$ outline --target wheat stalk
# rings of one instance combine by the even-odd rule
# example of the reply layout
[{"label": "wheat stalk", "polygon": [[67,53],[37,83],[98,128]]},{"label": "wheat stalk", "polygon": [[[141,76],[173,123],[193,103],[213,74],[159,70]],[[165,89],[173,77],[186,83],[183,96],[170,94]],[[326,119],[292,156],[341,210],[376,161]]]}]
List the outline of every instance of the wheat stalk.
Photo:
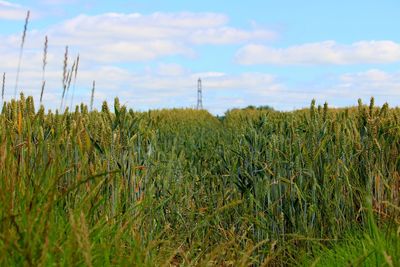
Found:
[{"label": "wheat stalk", "polygon": [[16,76],[16,80],[14,92],[14,99],[16,98],[18,85],[21,65],[23,50],[23,48],[25,41],[27,29],[30,13],[29,9],[26,16],[25,23],[22,38],[20,49],[18,64],[17,72]]},{"label": "wheat stalk", "polygon": [[67,106],[67,104],[68,94],[72,79],[74,72],[75,72],[76,62],[74,61],[70,70],[68,70],[67,74],[66,83],[65,100],[66,100],[65,102],[65,106]]},{"label": "wheat stalk", "polygon": [[95,81],[93,81],[93,83],[91,95],[90,110],[91,112],[93,109],[94,94],[95,90]]},{"label": "wheat stalk", "polygon": [[63,102],[65,94],[68,78],[67,68],[68,64],[68,46],[66,46],[65,49],[63,65],[63,78],[62,82],[63,88],[62,98],[60,107],[60,111],[62,108]]},{"label": "wheat stalk", "polygon": [[2,101],[4,101],[4,97],[5,83],[5,78],[6,74],[4,71],[3,75],[2,84]]},{"label": "wheat stalk", "polygon": [[42,85],[40,97],[40,105],[42,102],[43,95],[45,84],[45,68],[47,64],[47,56],[48,42],[48,38],[49,37],[45,36],[43,59],[42,74]]},{"label": "wheat stalk", "polygon": [[78,53],[78,55],[76,61],[76,63],[74,73],[74,77],[73,88],[71,98],[70,107],[72,108],[74,96],[75,88],[76,84],[76,80],[79,64],[80,57]]}]

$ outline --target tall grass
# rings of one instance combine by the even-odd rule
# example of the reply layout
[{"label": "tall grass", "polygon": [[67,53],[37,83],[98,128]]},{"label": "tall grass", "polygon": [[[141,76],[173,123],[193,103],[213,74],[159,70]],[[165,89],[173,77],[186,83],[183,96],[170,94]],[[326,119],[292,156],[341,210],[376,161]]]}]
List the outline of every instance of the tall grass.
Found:
[{"label": "tall grass", "polygon": [[70,108],[74,107],[73,106],[73,103],[75,91],[77,75],[78,72],[80,57],[78,53],[76,60],[74,61],[76,62],[75,67],[73,72],[74,76],[73,87],[71,97]]},{"label": "tall grass", "polygon": [[303,264],[310,266],[344,266],[348,265],[353,266],[400,266],[400,240],[399,235],[400,228],[397,221],[397,232],[391,221],[383,227],[378,228],[374,216],[370,200],[368,200],[368,222],[365,229],[353,229],[353,231],[349,231],[344,235],[343,239],[338,242],[314,248],[316,249],[314,258],[308,256],[308,259],[304,260]]},{"label": "tall grass", "polygon": [[2,78],[2,92],[1,90],[2,101],[4,101],[4,97],[5,85],[6,74],[4,71]]},{"label": "tall grass", "polygon": [[94,93],[95,93],[95,81],[93,81],[92,86],[90,102],[90,111],[93,111]]},{"label": "tall grass", "polygon": [[63,65],[63,69],[62,86],[63,89],[62,94],[60,106],[60,110],[62,110],[65,93],[67,87],[68,77],[68,69],[67,71],[68,63],[68,46],[66,46],[65,49]]},{"label": "tall grass", "polygon": [[21,66],[23,53],[23,47],[24,47],[27,30],[30,15],[30,11],[28,9],[27,14],[25,20],[24,29],[22,35],[21,43],[20,48],[18,61],[18,65],[17,69],[15,86],[14,91],[14,99],[16,99],[17,95],[18,85]]},{"label": "tall grass", "polygon": [[42,83],[40,97],[40,104],[42,104],[42,100],[45,86],[46,81],[45,78],[45,71],[47,63],[47,59],[48,45],[48,38],[49,37],[45,36],[44,47],[43,53],[42,68]]}]

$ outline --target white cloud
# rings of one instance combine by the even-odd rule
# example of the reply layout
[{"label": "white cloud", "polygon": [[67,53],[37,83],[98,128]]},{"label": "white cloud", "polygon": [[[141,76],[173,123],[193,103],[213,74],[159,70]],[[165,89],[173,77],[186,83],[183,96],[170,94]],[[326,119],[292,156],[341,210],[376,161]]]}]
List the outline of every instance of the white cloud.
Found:
[{"label": "white cloud", "polygon": [[[390,100],[400,101],[400,72],[396,72],[390,73],[377,69],[372,69],[362,72],[354,73],[350,73],[344,74],[339,77],[339,87],[342,88],[350,94],[355,95],[360,94],[370,96],[378,95],[379,96],[386,97],[388,102]],[[354,89],[359,88],[358,91]],[[393,96],[396,99],[392,99]]]},{"label": "white cloud", "polygon": [[40,0],[38,1],[44,4],[55,5],[68,4],[75,3],[78,1],[76,0]]},{"label": "white cloud", "polygon": [[9,2],[8,1],[0,0],[0,7],[18,8],[19,8],[23,7],[21,5]]},{"label": "white cloud", "polygon": [[140,61],[154,60],[163,56],[176,55],[184,55],[189,56],[195,53],[187,47],[175,42],[167,40],[156,40],[137,43],[121,41],[97,46],[96,48],[85,47],[81,47],[80,51],[88,59],[92,61],[105,62],[117,62]]},{"label": "white cloud", "polygon": [[[57,49],[62,50],[65,45],[69,45],[71,49],[78,51],[93,62],[121,62],[154,60],[161,57],[178,55],[191,58],[195,57],[194,45],[217,45],[242,44],[251,41],[264,41],[273,39],[276,34],[271,31],[254,26],[249,29],[240,29],[229,26],[228,17],[222,14],[210,13],[155,13],[147,15],[136,13],[125,14],[121,13],[107,13],[93,16],[87,15],[81,15],[52,26],[47,29],[28,33],[26,47],[32,49],[42,49],[44,34],[49,36],[49,49]],[[15,35],[6,37],[6,44],[12,49],[20,43],[20,34]]]},{"label": "white cloud", "polygon": [[275,39],[277,35],[275,32],[263,29],[255,29],[251,31],[247,31],[234,28],[230,27],[223,27],[219,28],[215,28],[195,31],[191,36],[192,43],[201,44],[224,44],[241,43],[246,41],[257,40],[271,40]]},{"label": "white cloud", "polygon": [[13,3],[6,1],[0,0],[0,20],[21,20],[25,19],[27,10],[22,6],[18,4]]},{"label": "white cloud", "polygon": [[293,46],[286,48],[275,48],[262,45],[257,45],[253,44],[245,46],[238,51],[236,55],[237,62],[247,65],[258,64],[298,65],[309,65],[332,64],[342,65],[349,64],[380,64],[398,62],[400,61],[400,44],[390,41],[362,41],[347,45],[338,44],[334,41],[324,41],[326,42],[309,43]]},{"label": "white cloud", "polygon": [[181,65],[174,63],[164,64],[166,63],[160,63],[158,67],[158,69],[157,73],[162,76],[177,76],[185,74],[187,72],[184,67],[181,66]]},{"label": "white cloud", "polygon": [[358,80],[368,82],[366,83],[375,82],[383,82],[388,81],[392,79],[392,75],[390,75],[387,73],[381,70],[377,69],[372,69],[367,71],[354,74],[345,74],[341,76],[341,80],[345,82],[354,82]]}]

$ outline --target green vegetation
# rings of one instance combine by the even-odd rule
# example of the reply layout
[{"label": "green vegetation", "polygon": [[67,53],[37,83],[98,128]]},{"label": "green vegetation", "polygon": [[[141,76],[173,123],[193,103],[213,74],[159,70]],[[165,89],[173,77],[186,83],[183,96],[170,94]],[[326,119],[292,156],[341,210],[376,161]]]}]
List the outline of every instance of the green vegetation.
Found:
[{"label": "green vegetation", "polygon": [[369,107],[359,102],[358,108],[328,109],[328,105],[316,107],[314,100],[309,109],[285,113],[268,108],[231,110],[220,121],[205,111],[189,110],[162,110],[139,113],[120,105],[117,98],[111,111],[107,103],[103,103],[101,111],[88,112],[88,107],[82,104],[75,111],[47,112],[41,106],[36,112],[32,97],[21,96],[20,100],[5,103],[0,116],[0,266],[52,265],[73,266],[238,266],[327,265],[400,266],[400,195],[400,108],[374,107],[373,98]]}]

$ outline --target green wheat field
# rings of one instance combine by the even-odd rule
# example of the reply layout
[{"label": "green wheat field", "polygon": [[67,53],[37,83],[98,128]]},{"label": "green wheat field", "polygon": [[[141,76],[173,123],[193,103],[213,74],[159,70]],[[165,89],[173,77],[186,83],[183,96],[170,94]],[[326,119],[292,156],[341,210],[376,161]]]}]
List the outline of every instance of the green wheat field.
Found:
[{"label": "green wheat field", "polygon": [[20,99],[4,103],[0,117],[0,266],[294,266],[400,266],[400,173],[400,108],[374,107],[373,97],[370,104],[346,109],[334,109],[318,106],[312,101],[310,108],[291,112],[281,112],[263,108],[232,109],[223,117],[215,117],[203,110],[180,109],[137,112],[120,105],[118,98],[112,105],[104,101],[101,110],[90,111],[83,103],[73,111],[66,109],[63,113],[47,111],[42,107],[35,109],[33,99],[21,94]]}]

